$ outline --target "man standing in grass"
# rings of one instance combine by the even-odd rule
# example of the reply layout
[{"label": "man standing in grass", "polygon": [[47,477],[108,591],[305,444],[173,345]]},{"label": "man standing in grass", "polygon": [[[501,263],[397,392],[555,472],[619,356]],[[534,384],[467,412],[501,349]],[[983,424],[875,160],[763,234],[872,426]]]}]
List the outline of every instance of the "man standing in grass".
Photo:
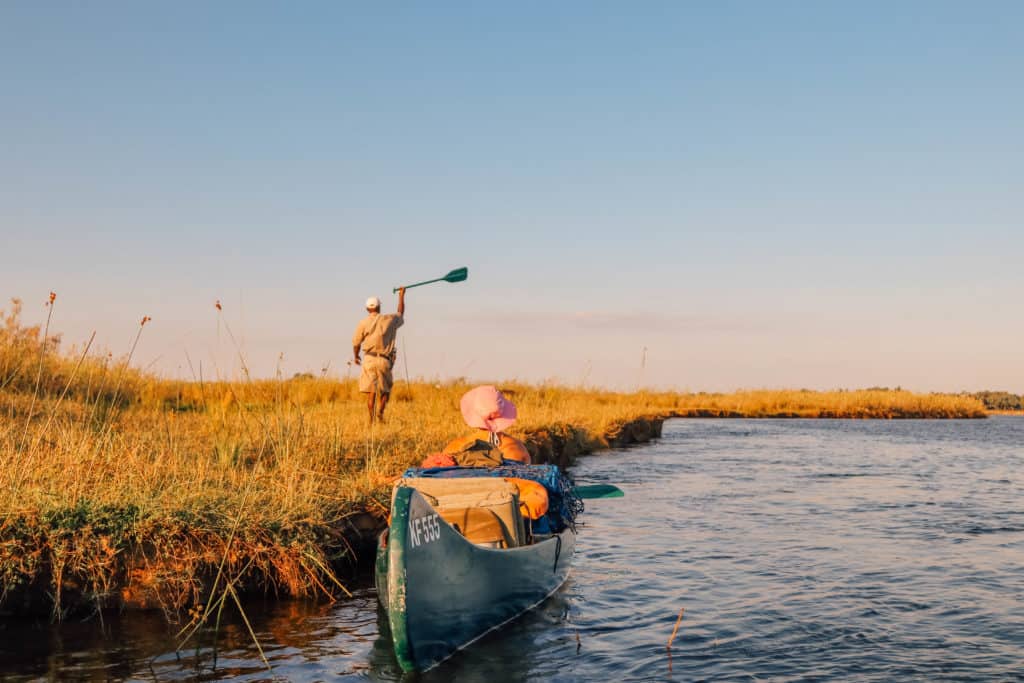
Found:
[{"label": "man standing in grass", "polygon": [[[362,367],[359,382],[359,391],[368,394],[368,410],[371,424],[375,419],[382,421],[393,383],[392,369],[396,356],[396,337],[398,328],[404,324],[404,303],[405,287],[398,289],[399,296],[397,314],[381,315],[380,310],[380,300],[376,297],[370,297],[366,302],[367,316],[358,323],[353,338],[354,362]],[[360,359],[360,349],[365,356]]]}]

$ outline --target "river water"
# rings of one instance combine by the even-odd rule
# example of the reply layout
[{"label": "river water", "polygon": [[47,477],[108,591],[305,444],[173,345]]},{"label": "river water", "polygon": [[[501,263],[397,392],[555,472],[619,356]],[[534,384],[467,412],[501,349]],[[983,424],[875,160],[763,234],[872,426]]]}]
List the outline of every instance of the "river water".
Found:
[{"label": "river water", "polygon": [[[977,421],[673,420],[657,443],[582,459],[572,472],[580,483],[615,482],[627,493],[623,499],[589,501],[579,536],[574,569],[566,585],[542,606],[423,676],[422,681],[777,680],[1024,680],[1024,417],[996,417]],[[173,639],[161,616],[132,614],[55,627],[8,621],[0,623],[0,672],[10,680],[360,680],[401,680],[386,638],[379,636],[376,597],[368,586],[351,599],[332,605],[293,602],[248,605],[248,616],[273,670],[266,670],[244,624],[235,616],[221,629],[215,666],[211,643],[175,654]],[[665,647],[682,608],[684,613],[670,653]]]}]

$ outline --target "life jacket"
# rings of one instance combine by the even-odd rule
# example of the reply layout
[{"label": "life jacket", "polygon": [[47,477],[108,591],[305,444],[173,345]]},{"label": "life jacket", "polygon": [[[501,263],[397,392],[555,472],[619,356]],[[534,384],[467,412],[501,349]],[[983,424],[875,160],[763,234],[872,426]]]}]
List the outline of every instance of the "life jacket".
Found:
[{"label": "life jacket", "polygon": [[484,430],[475,430],[472,434],[458,438],[452,441],[445,447],[443,452],[451,454],[459,453],[481,441],[489,444],[500,452],[501,458],[529,464],[531,461],[529,453],[522,441],[504,433],[495,434]]},{"label": "life jacket", "polygon": [[458,466],[467,467],[496,467],[502,465],[502,455],[494,446],[483,440],[476,439],[464,444],[460,450],[451,450],[452,443],[445,449],[444,454],[450,456]]}]

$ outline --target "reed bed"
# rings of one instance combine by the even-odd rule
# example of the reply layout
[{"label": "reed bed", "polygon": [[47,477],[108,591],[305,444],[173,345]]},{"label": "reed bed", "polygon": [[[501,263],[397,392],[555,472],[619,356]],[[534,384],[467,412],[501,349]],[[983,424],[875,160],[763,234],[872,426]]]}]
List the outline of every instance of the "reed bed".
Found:
[{"label": "reed bed", "polygon": [[[355,540],[387,512],[391,483],[402,471],[465,431],[458,409],[459,398],[472,385],[461,383],[398,382],[385,423],[369,426],[364,402],[354,381],[308,377],[212,382],[168,380],[131,368],[131,352],[121,359],[93,352],[89,344],[61,353],[48,328],[22,327],[17,304],[0,326],[0,611],[35,610],[45,603],[59,619],[67,608],[125,606],[163,608],[173,619],[184,614],[194,622],[216,607],[215,587],[224,595],[259,590],[285,595],[336,595],[346,592],[341,577],[358,562]],[[924,395],[903,391],[749,391],[730,394],[624,393],[550,385],[529,385],[513,381],[499,383],[520,409],[515,432],[529,443],[571,439],[574,454],[605,447],[623,425],[638,420],[671,416],[930,417],[984,417],[982,403],[968,396]]]},{"label": "reed bed", "polygon": [[769,390],[742,391],[726,394],[687,394],[679,396],[674,414],[681,417],[738,417],[761,418],[776,417],[811,418],[892,419],[923,418],[979,418],[987,415],[984,404],[971,396],[947,394],[921,394],[903,390],[866,389],[849,391]]}]

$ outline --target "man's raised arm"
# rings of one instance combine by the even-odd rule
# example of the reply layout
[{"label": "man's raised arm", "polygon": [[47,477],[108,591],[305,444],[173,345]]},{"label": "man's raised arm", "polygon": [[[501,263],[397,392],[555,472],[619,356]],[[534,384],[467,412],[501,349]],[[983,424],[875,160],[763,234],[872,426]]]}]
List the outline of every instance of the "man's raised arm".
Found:
[{"label": "man's raised arm", "polygon": [[405,306],[404,298],[406,289],[405,287],[401,287],[398,291],[399,296],[398,303],[397,312],[399,316],[404,318]]}]

